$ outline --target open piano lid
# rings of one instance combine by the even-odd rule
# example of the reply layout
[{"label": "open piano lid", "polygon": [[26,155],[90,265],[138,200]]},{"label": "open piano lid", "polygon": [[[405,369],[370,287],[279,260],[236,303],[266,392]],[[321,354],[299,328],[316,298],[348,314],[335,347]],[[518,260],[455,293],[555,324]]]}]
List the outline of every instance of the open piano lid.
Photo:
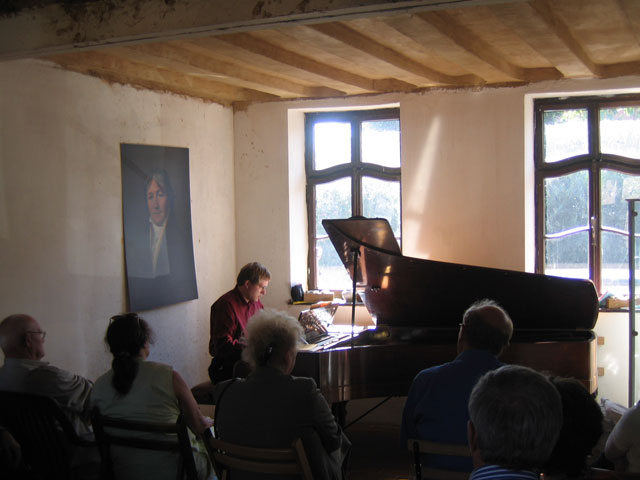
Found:
[{"label": "open piano lid", "polygon": [[466,309],[475,301],[487,298],[497,301],[510,315],[516,329],[575,330],[592,330],[599,314],[596,288],[590,280],[564,278],[545,275],[421,259],[403,256],[386,219],[353,218],[349,219],[323,220],[322,223],[343,263],[353,279],[354,263],[354,251],[357,251],[357,285],[364,289],[364,303],[379,325],[409,327],[457,328]]}]

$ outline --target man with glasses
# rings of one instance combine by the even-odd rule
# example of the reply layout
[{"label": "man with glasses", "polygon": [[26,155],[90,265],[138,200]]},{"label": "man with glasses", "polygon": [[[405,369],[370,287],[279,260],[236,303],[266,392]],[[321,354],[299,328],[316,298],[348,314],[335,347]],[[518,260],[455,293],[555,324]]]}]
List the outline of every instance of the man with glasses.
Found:
[{"label": "man with glasses", "polygon": [[211,307],[210,318],[210,332],[209,353],[213,357],[208,372],[213,384],[232,378],[234,374],[234,367],[241,359],[244,331],[249,319],[256,313],[264,308],[260,298],[265,295],[271,276],[269,270],[259,262],[253,262],[243,266],[238,275],[235,288],[221,296]]},{"label": "man with glasses", "polygon": [[[503,366],[498,357],[509,344],[513,331],[513,325],[508,313],[494,301],[486,299],[475,302],[465,311],[458,335],[457,347],[458,355],[453,361],[422,370],[415,378],[409,391],[403,414],[401,429],[401,445],[406,448],[408,439],[418,439],[451,444],[467,444],[467,422],[469,418],[467,405],[472,390],[479,378],[487,372]],[[442,469],[471,472],[473,466],[470,458],[423,455],[423,465]]]},{"label": "man with glasses", "polygon": [[53,366],[41,359],[45,356],[44,345],[46,334],[35,319],[25,314],[15,314],[7,317],[0,323],[0,344],[5,356],[4,364],[0,369],[0,390],[37,394],[53,398],[68,416],[79,435],[89,433],[89,398],[93,383],[89,380]]}]

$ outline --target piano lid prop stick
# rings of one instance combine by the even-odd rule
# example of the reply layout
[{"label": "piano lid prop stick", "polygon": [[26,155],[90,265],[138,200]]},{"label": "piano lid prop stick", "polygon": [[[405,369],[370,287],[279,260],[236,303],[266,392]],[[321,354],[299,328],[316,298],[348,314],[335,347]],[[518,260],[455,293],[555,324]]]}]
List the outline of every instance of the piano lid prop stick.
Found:
[{"label": "piano lid prop stick", "polygon": [[358,247],[352,247],[353,257],[353,272],[352,295],[352,307],[351,330],[351,347],[354,348],[354,341],[355,319],[356,295],[357,274],[357,270],[359,249]]}]

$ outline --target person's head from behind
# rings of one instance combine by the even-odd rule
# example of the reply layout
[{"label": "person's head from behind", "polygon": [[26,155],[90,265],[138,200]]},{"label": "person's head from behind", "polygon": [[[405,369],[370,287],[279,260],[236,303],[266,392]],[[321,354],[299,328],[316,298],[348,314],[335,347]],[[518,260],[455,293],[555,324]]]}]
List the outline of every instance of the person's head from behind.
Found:
[{"label": "person's head from behind", "polygon": [[242,357],[252,368],[269,366],[277,369],[287,374],[291,372],[294,366],[298,342],[303,332],[302,328],[297,320],[283,312],[266,309],[255,314],[249,321],[245,330],[246,346],[242,353]]},{"label": "person's head from behind", "polygon": [[497,356],[509,345],[513,332],[513,324],[511,319],[507,312],[494,301],[489,299],[483,299],[472,304],[464,313],[458,339],[458,350],[473,349],[488,351]]},{"label": "person's head from behind", "polygon": [[145,184],[146,190],[145,189],[148,210],[151,220],[155,225],[160,226],[164,224],[172,208],[173,196],[173,192],[168,174],[163,170],[154,170],[148,177]]},{"label": "person's head from behind", "polygon": [[243,266],[238,275],[236,284],[245,299],[249,302],[257,302],[266,292],[271,276],[270,272],[264,265],[258,262],[252,262]]},{"label": "person's head from behind", "polygon": [[561,432],[547,465],[546,472],[551,475],[562,474],[571,477],[581,477],[586,467],[587,459],[603,433],[603,413],[598,404],[582,383],[572,378],[552,377],[551,381],[557,389],[561,396],[563,412],[563,420]]},{"label": "person's head from behind", "polygon": [[5,318],[0,324],[0,345],[6,358],[17,358],[39,360],[43,358],[45,354],[44,347],[46,332],[42,330],[38,322],[31,316],[24,314],[14,314]]},{"label": "person's head from behind", "polygon": [[474,458],[474,467],[485,465],[496,465],[512,470],[538,470],[544,467],[557,440],[562,422],[562,408],[560,396],[557,390],[545,376],[527,367],[509,365],[487,373],[482,376],[472,391],[469,402],[469,445]]},{"label": "person's head from behind", "polygon": [[129,391],[138,371],[138,361],[146,359],[149,353],[149,345],[153,342],[152,332],[147,322],[135,313],[125,313],[111,317],[105,337],[105,342],[113,356],[112,367],[113,372],[112,385],[119,394],[124,395]]}]

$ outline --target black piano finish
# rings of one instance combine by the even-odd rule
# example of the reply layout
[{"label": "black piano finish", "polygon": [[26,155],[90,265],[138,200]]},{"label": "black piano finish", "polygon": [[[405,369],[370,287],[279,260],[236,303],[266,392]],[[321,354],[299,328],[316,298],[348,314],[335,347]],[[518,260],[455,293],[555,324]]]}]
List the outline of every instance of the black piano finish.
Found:
[{"label": "black piano finish", "polygon": [[406,395],[415,375],[424,368],[455,359],[458,326],[467,307],[476,300],[487,298],[495,300],[509,312],[514,324],[514,335],[510,347],[504,351],[500,359],[506,363],[520,364],[552,374],[577,378],[593,393],[597,388],[594,327],[598,313],[597,294],[592,282],[521,272],[433,261],[402,256],[386,219],[359,219],[350,220],[324,220],[323,224],[352,278],[356,261],[357,282],[367,308],[378,324],[375,330],[365,332],[330,349],[317,352],[299,351],[293,375],[312,376],[330,403],[362,398]]}]

